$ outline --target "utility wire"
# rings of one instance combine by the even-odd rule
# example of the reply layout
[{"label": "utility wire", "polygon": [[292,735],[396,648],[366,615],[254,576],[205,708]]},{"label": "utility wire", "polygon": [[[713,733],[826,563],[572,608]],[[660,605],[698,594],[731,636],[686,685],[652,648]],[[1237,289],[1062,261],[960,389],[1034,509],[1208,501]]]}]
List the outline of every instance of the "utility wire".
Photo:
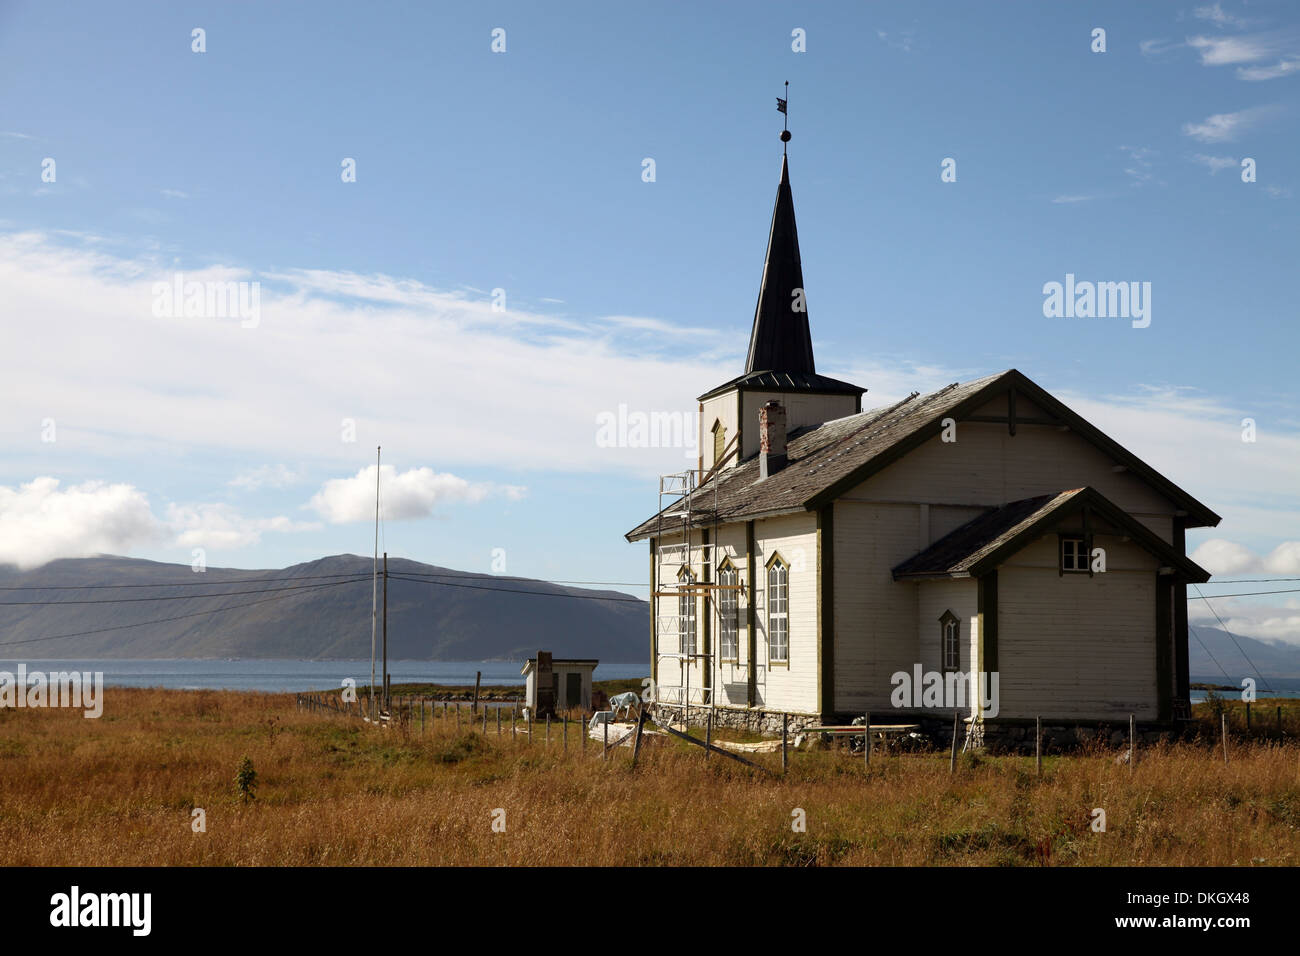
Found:
[{"label": "utility wire", "polygon": [[[167,618],[112,626],[74,633],[14,641],[0,642],[0,647],[6,647],[74,637],[86,636],[111,631],[171,622],[189,618],[220,613],[226,611],[284,599],[293,595],[278,595],[253,601],[179,615]],[[308,586],[313,591],[357,582],[351,581],[337,581]]]},{"label": "utility wire", "polygon": [[564,598],[572,600],[595,600],[616,603],[625,603],[634,602],[642,604],[648,603],[641,599],[632,596],[620,597],[606,597],[598,595],[577,595],[565,593],[527,590],[522,589],[500,588],[469,584],[457,584],[441,581],[434,581],[411,577],[389,571],[389,578],[423,584],[431,586],[460,588]]},{"label": "utility wire", "polygon": [[1224,675],[1225,678],[1232,682],[1232,678],[1217,659],[1212,653],[1196,631],[1189,623],[1189,629],[1203,649]]},{"label": "utility wire", "polygon": [[[277,587],[197,594],[188,594],[152,597],[83,599],[48,601],[0,601],[0,606],[45,606],[52,607],[97,604],[111,604],[153,602],[181,600],[198,600],[208,598],[309,589],[320,586],[313,584],[301,584]],[[356,576],[351,580],[364,580],[367,576]],[[350,581],[339,581],[334,583],[350,583]]]},{"label": "utility wire", "polygon": [[412,577],[447,579],[482,579],[502,581],[531,582],[565,585],[647,587],[647,582],[606,581],[551,580],[495,574],[463,572],[450,572],[446,574],[439,574],[427,572],[401,571],[392,573],[399,573]]},{"label": "utility wire", "polygon": [[[1300,588],[1255,592],[1243,592],[1213,595],[1213,599],[1236,597],[1240,597],[1294,593],[1300,592]],[[1203,600],[1208,602],[1211,599],[1200,594],[1197,599]]]},{"label": "utility wire", "polygon": [[[1201,595],[1202,600],[1205,600],[1207,605],[1218,621],[1222,630],[1229,636],[1243,657],[1250,665],[1263,685],[1265,690],[1271,693],[1272,691],[1266,680],[1254,663],[1246,653],[1239,643],[1236,638],[1228,628],[1211,604]],[[1199,586],[1193,585],[1196,589],[1200,596]]]},{"label": "utility wire", "polygon": [[221,581],[193,581],[152,584],[96,584],[74,585],[17,586],[0,586],[0,591],[104,589],[215,586],[243,583],[275,583],[283,581],[334,578],[349,578],[358,576],[358,571],[350,574],[305,575],[287,576],[275,578],[254,578],[232,579]]}]

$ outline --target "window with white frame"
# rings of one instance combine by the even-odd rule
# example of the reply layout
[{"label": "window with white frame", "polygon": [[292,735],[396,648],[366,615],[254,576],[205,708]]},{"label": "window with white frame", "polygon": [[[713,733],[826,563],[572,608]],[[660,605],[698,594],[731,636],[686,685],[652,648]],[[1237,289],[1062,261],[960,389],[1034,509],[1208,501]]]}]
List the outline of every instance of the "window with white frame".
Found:
[{"label": "window with white frame", "polygon": [[738,573],[736,568],[728,563],[723,565],[718,572],[718,584],[724,588],[718,591],[719,623],[719,649],[721,660],[738,660],[738,633],[739,611],[738,591],[733,589],[738,583]]},{"label": "window with white frame", "polygon": [[788,567],[779,556],[768,566],[767,608],[768,628],[769,662],[789,663]]},{"label": "window with white frame", "polygon": [[[690,590],[683,590],[679,595],[679,631],[680,653],[692,655],[696,653],[696,597],[694,592]],[[690,571],[684,568],[678,575],[679,585],[689,585],[694,583],[694,578]]]},{"label": "window with white frame", "polygon": [[941,632],[941,651],[942,667],[945,672],[960,670],[960,620],[949,610],[940,618]]}]

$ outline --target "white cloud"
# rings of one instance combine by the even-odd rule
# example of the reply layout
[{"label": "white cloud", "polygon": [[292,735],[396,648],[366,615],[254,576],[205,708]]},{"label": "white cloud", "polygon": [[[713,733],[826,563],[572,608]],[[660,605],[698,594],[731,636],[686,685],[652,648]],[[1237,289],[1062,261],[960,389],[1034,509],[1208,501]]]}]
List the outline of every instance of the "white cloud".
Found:
[{"label": "white cloud", "polygon": [[1238,79],[1259,82],[1290,75],[1300,69],[1300,31],[1290,29],[1248,35],[1211,37],[1199,36],[1187,38],[1186,44],[1199,52],[1201,65],[1210,67],[1235,65]]},{"label": "white cloud", "polygon": [[1236,27],[1243,27],[1249,23],[1246,19],[1225,12],[1222,8],[1221,3],[1217,2],[1213,4],[1194,8],[1193,16],[1199,19],[1210,21],[1221,27],[1231,26]]},{"label": "white cloud", "polygon": [[1300,541],[1289,541],[1278,544],[1268,555],[1260,555],[1240,544],[1223,539],[1215,538],[1202,543],[1191,555],[1192,559],[1215,575],[1236,576],[1248,573],[1272,576],[1300,576]]},{"label": "white cloud", "polygon": [[1097,197],[1090,195],[1058,195],[1050,201],[1055,204],[1071,204],[1090,201]]},{"label": "white cloud", "polygon": [[189,195],[183,191],[169,188],[165,188],[159,191],[164,197],[178,199],[190,199]]},{"label": "white cloud", "polygon": [[259,544],[263,532],[297,532],[319,529],[318,523],[295,522],[286,517],[248,518],[226,504],[168,504],[165,519],[156,518],[145,492],[129,484],[89,481],[63,488],[58,478],[45,475],[15,487],[0,486],[0,564],[12,564],[27,570],[57,559],[128,553],[140,545],[164,542],[178,547],[235,549]]},{"label": "white cloud", "polygon": [[[384,465],[380,474],[381,516],[386,519],[398,520],[427,517],[440,505],[451,503],[478,503],[497,491],[514,501],[524,496],[525,489],[517,486],[498,487],[487,483],[472,482],[450,473],[438,473],[427,467],[414,468],[400,473],[391,465]],[[376,466],[370,465],[349,478],[331,479],[306,504],[332,524],[375,520]]]},{"label": "white cloud", "polygon": [[175,545],[184,548],[200,547],[212,549],[233,550],[260,544],[262,533],[270,531],[286,533],[320,530],[319,523],[295,522],[284,516],[268,518],[251,518],[241,515],[229,505],[217,503],[204,503],[196,505],[169,505],[167,509],[167,522],[175,537]]},{"label": "white cloud", "polygon": [[1152,158],[1157,153],[1154,149],[1147,147],[1138,147],[1120,146],[1119,150],[1127,155],[1129,160],[1129,165],[1124,168],[1124,173],[1131,179],[1134,186],[1140,186],[1154,179]]},{"label": "white cloud", "polygon": [[1281,59],[1271,66],[1239,67],[1236,72],[1239,78],[1249,81],[1265,81],[1289,75],[1300,70],[1300,57],[1292,56]]},{"label": "white cloud", "polygon": [[892,33],[876,29],[877,37],[889,46],[909,54],[913,47],[915,34],[913,30],[903,30]]},{"label": "white cloud", "polygon": [[1185,45],[1176,41],[1171,41],[1163,38],[1143,40],[1139,42],[1139,49],[1142,55],[1147,56],[1159,56]]},{"label": "white cloud", "polygon": [[1268,107],[1256,107],[1232,113],[1215,114],[1198,123],[1186,123],[1183,127],[1183,133],[1202,142],[1222,142],[1235,139],[1239,134],[1255,126],[1262,119],[1274,111]]},{"label": "white cloud", "polygon": [[1280,595],[1273,595],[1262,598],[1234,598],[1216,599],[1213,593],[1214,589],[1202,586],[1202,590],[1207,601],[1198,599],[1195,589],[1190,590],[1189,621],[1192,626],[1220,627],[1225,625],[1232,634],[1260,640],[1295,646],[1300,644],[1300,601]]},{"label": "white cloud", "polygon": [[1191,159],[1208,167],[1212,175],[1224,169],[1236,167],[1239,161],[1232,157],[1213,156],[1201,154],[1195,154]]},{"label": "white cloud", "polygon": [[228,482],[230,486],[247,490],[256,490],[264,487],[271,488],[283,488],[301,482],[305,476],[283,464],[264,465],[242,472]]},{"label": "white cloud", "polygon": [[59,479],[45,476],[15,487],[0,486],[0,564],[12,564],[24,569],[36,567],[57,558],[90,556],[101,553],[122,553],[136,545],[158,538],[164,531],[153,515],[145,494],[128,484],[91,481],[61,489]]}]

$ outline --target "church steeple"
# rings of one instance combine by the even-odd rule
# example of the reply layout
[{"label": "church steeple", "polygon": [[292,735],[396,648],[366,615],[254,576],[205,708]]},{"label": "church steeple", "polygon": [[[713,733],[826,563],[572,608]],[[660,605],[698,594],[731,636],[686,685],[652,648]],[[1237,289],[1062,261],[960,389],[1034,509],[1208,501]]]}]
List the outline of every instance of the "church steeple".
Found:
[{"label": "church steeple", "polygon": [[[800,255],[787,160],[783,152],[781,175],[774,209],[762,279],[752,330],[745,372],[770,371],[814,374],[815,369],[808,318],[806,308]],[[789,133],[784,131],[782,139],[788,141]]]},{"label": "church steeple", "polygon": [[[760,435],[771,434],[772,422],[784,419],[786,433],[859,413],[864,388],[816,372],[804,295],[802,269],[787,159],[783,152],[781,174],[773,213],[761,286],[755,311],[745,371],[741,375],[699,396],[699,469],[733,467],[760,453]],[[777,98],[778,110],[786,115],[787,99]],[[782,131],[781,142],[789,143],[789,129]],[[770,439],[766,445],[770,453],[774,445]]]}]

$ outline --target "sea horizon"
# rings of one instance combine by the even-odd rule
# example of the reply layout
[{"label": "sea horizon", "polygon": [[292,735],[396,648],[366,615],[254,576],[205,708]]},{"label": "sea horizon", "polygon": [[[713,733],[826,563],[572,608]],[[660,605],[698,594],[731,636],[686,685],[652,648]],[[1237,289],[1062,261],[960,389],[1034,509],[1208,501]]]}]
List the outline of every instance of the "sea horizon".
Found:
[{"label": "sea horizon", "polygon": [[[212,658],[0,658],[0,670],[14,671],[20,663],[31,671],[66,670],[103,673],[106,687],[156,687],[186,690],[251,690],[271,692],[298,692],[339,687],[345,679],[353,679],[358,687],[370,683],[370,659]],[[426,683],[450,685],[472,685],[478,672],[483,686],[506,686],[523,683],[522,660],[466,661],[388,660],[392,683]],[[649,667],[647,662],[600,662],[593,675],[597,681],[648,676]]]}]

